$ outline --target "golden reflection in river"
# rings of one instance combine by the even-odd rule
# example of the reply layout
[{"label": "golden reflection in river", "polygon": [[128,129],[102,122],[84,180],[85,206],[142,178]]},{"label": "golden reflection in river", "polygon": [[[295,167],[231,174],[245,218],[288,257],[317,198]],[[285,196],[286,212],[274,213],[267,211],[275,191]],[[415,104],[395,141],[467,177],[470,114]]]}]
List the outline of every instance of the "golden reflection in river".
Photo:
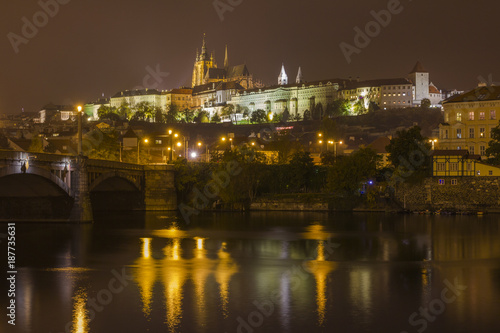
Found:
[{"label": "golden reflection in river", "polygon": [[326,306],[327,300],[326,291],[326,284],[327,278],[330,273],[336,269],[337,264],[333,262],[325,260],[325,256],[324,241],[318,239],[317,254],[316,260],[314,260],[307,262],[307,266],[309,270],[314,276],[316,283],[316,300],[317,306],[318,320],[319,326],[323,326],[326,314]]},{"label": "golden reflection in river", "polygon": [[222,311],[224,318],[228,318],[229,313],[228,309],[229,299],[229,283],[231,279],[232,275],[238,272],[238,265],[234,262],[226,248],[227,246],[226,242],[223,242],[218,252],[219,261],[215,271],[215,276],[216,280],[219,285],[221,302],[222,306]]},{"label": "golden reflection in river", "polygon": [[151,311],[151,305],[153,294],[153,289],[156,278],[156,268],[154,260],[151,258],[151,254],[152,238],[141,238],[142,244],[142,256],[137,260],[138,270],[136,270],[136,280],[138,284],[140,290],[141,298],[143,305],[143,312],[147,319],[150,317]]},{"label": "golden reflection in river", "polygon": [[194,285],[196,297],[197,309],[197,317],[198,323],[200,327],[204,327],[206,323],[206,306],[207,308],[206,300],[205,287],[207,278],[209,275],[213,264],[211,260],[206,257],[205,242],[204,238],[195,237],[194,239],[196,242],[196,247],[194,250],[194,256],[192,268],[192,278]]},{"label": "golden reflection in river", "polygon": [[180,238],[175,238],[171,240],[173,244],[167,245],[164,249],[165,257],[162,264],[162,282],[164,286],[164,295],[166,302],[166,322],[171,332],[175,332],[182,318],[182,310],[183,288],[186,278],[186,266],[181,257]]},{"label": "golden reflection in river", "polygon": [[73,305],[73,320],[72,333],[89,333],[89,319],[88,312],[86,307],[87,301],[87,292],[83,289],[79,289],[76,293],[73,299],[74,304]]}]

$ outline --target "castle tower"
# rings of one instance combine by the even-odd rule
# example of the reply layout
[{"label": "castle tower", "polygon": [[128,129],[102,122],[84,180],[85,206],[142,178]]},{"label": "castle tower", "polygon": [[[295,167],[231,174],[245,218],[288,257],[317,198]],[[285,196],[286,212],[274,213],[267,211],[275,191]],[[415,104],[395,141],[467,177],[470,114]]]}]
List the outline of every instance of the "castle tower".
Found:
[{"label": "castle tower", "polygon": [[303,77],[300,65],[298,71],[298,73],[296,79],[296,83],[298,84],[303,83]]},{"label": "castle tower", "polygon": [[408,78],[413,84],[415,88],[415,92],[413,98],[413,103],[419,105],[423,99],[429,99],[430,95],[429,94],[429,86],[430,84],[429,73],[418,60],[412,71],[408,74]]},{"label": "castle tower", "polygon": [[278,78],[278,85],[287,85],[288,83],[288,77],[285,71],[284,64],[282,64],[282,67],[281,72]]},{"label": "castle tower", "polygon": [[206,39],[205,41],[206,34],[203,35],[203,40],[201,54],[198,55],[198,51],[194,66],[192,78],[192,87],[203,84],[203,80],[206,73],[208,69],[212,68],[216,68],[216,67],[213,55],[209,56],[206,45]]}]

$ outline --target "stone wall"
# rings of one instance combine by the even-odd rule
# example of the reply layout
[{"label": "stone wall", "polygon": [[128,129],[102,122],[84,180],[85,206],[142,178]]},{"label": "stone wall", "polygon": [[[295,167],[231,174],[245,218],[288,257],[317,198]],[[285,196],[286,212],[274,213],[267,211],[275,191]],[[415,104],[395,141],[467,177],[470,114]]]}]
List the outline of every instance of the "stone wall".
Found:
[{"label": "stone wall", "polygon": [[279,199],[275,200],[267,199],[264,200],[262,199],[250,204],[250,210],[259,211],[329,211],[328,203],[324,202],[298,202],[293,200],[287,199]]},{"label": "stone wall", "polygon": [[[500,177],[432,177],[426,179],[423,184],[418,185],[402,184],[398,185],[395,192],[395,199],[403,206],[410,210],[423,210],[428,209],[433,210],[468,211],[498,211],[500,208]],[[439,184],[440,179],[445,181],[444,185]],[[456,180],[457,184],[452,186],[452,180]]]},{"label": "stone wall", "polygon": [[174,171],[172,165],[163,165],[159,166],[151,165],[147,165],[144,170],[145,179],[144,190],[144,196],[145,210],[150,211],[173,210],[177,210],[177,200],[174,179]]}]

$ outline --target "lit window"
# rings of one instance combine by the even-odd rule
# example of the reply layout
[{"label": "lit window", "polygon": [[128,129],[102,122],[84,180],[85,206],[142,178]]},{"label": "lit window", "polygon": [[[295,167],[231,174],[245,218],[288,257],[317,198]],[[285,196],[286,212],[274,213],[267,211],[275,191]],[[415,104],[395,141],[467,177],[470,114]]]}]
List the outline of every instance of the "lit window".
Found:
[{"label": "lit window", "polygon": [[438,185],[445,185],[445,180],[443,179],[439,179],[438,183],[440,184]]},{"label": "lit window", "polygon": [[485,112],[480,112],[479,115],[479,120],[485,120]]},{"label": "lit window", "polygon": [[469,112],[469,120],[472,120],[473,122],[474,118],[474,112]]},{"label": "lit window", "polygon": [[462,114],[461,113],[457,113],[456,116],[456,120],[459,122],[463,121],[462,120]]},{"label": "lit window", "polygon": [[490,113],[490,118],[491,120],[495,120],[496,118],[496,112],[495,110],[491,110]]},{"label": "lit window", "polygon": [[480,128],[480,136],[482,139],[485,135],[485,128]]},{"label": "lit window", "polygon": [[452,179],[451,181],[451,185],[457,185],[457,179]]}]

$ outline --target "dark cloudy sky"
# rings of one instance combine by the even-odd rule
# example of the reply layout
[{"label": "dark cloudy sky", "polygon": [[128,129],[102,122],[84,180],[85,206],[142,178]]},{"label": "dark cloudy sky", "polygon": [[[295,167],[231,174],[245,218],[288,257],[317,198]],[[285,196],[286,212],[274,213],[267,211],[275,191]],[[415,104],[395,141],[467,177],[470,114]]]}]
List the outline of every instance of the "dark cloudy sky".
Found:
[{"label": "dark cloudy sky", "polygon": [[[269,84],[275,84],[283,61],[290,77],[295,78],[299,64],[306,80],[358,76],[363,79],[401,77],[410,71],[417,60],[421,61],[430,73],[432,81],[440,88],[468,89],[476,85],[479,77],[500,81],[500,44],[497,36],[500,29],[500,1],[401,0],[402,12],[393,16],[390,24],[371,40],[370,44],[352,56],[352,62],[348,64],[338,45],[343,42],[354,44],[354,27],[364,28],[373,18],[369,12],[386,9],[390,1],[384,0],[218,0],[223,3],[241,3],[223,14],[222,21],[210,0],[61,0],[59,11],[44,24],[38,0],[5,1],[2,6],[0,24],[1,43],[0,62],[0,113],[18,113],[23,106],[26,111],[36,111],[49,102],[60,104],[81,103],[95,100],[103,94],[108,97],[121,90],[142,86],[149,68],[170,73],[159,77],[158,89],[169,89],[190,83],[196,48],[201,47],[202,34],[206,32],[209,50],[215,50],[218,63],[222,66],[224,45],[228,43],[231,64],[246,63],[255,77]],[[41,22],[39,31],[19,45],[17,54],[8,37],[16,34],[22,38],[23,16],[33,23],[33,15]]]}]

